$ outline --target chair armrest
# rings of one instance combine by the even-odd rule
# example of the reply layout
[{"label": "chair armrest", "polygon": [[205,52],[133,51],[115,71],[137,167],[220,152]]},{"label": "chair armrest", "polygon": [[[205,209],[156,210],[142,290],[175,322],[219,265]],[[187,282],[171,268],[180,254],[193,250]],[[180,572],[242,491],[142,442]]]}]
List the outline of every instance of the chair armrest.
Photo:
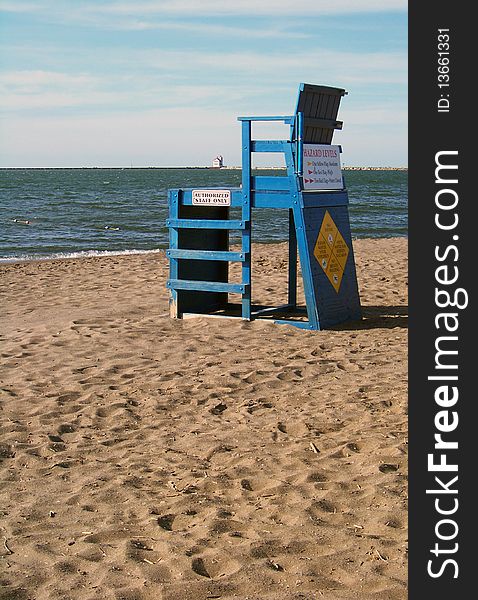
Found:
[{"label": "chair armrest", "polygon": [[237,121],[282,121],[287,124],[293,124],[295,119],[295,115],[290,116],[245,116],[237,117]]}]

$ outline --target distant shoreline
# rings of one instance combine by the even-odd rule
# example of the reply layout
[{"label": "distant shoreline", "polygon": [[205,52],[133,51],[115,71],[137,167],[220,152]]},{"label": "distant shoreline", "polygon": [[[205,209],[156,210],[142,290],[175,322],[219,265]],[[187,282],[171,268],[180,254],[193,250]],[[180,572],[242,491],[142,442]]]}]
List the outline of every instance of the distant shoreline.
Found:
[{"label": "distant shoreline", "polygon": [[[226,166],[221,168],[208,166],[176,166],[172,167],[150,166],[145,166],[141,167],[0,167],[0,171],[19,170],[108,170],[183,170],[187,169],[196,170],[241,170],[241,166]],[[408,167],[372,166],[342,166],[342,170],[347,171],[408,171]],[[260,166],[253,170],[285,170],[285,167],[269,166]]]}]

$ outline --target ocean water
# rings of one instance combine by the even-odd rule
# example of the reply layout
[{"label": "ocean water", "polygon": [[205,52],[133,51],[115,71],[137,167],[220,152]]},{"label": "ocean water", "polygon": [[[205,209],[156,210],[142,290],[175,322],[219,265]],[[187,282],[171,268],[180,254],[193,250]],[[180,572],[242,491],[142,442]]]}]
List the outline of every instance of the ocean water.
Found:
[{"label": "ocean water", "polygon": [[[167,214],[167,189],[179,187],[235,187],[240,185],[241,170],[135,168],[119,169],[0,169],[0,262],[58,257],[118,253],[153,252],[168,246],[168,230],[165,225]],[[407,171],[364,171],[348,171],[344,173],[349,194],[351,227],[353,238],[407,236]],[[287,239],[287,211],[261,209],[254,211],[253,240],[263,242],[283,241]],[[278,174],[261,169],[257,174]]]}]

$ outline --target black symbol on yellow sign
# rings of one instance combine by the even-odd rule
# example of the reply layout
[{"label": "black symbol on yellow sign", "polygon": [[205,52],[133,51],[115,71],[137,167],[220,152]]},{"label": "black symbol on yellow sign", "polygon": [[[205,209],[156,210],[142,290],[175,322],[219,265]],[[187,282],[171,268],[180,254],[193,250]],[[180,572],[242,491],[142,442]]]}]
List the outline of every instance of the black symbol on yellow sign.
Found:
[{"label": "black symbol on yellow sign", "polygon": [[319,232],[314,249],[314,255],[338,294],[340,287],[347,259],[349,252],[349,248],[334,222],[329,212],[326,210]]}]

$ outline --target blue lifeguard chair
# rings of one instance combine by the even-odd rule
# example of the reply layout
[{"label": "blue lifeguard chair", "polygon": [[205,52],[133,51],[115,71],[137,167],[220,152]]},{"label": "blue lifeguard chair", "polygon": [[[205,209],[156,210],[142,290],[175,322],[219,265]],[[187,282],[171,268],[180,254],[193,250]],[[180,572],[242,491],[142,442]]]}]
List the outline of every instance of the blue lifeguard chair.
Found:
[{"label": "blue lifeguard chair", "polygon": [[[296,111],[290,116],[237,117],[242,126],[242,184],[240,188],[183,188],[168,190],[170,246],[166,253],[170,263],[170,275],[166,285],[170,291],[170,313],[173,318],[210,315],[245,319],[272,318],[275,322],[312,330],[324,329],[346,321],[361,319],[361,312],[348,213],[348,196],[340,166],[340,147],[331,145],[334,129],[342,129],[342,122],[336,120],[341,99],[346,93],[345,89],[301,83],[299,89]],[[273,307],[253,306],[252,300],[251,231],[255,211],[264,208],[279,208],[289,211],[289,238],[288,297],[287,304]],[[252,152],[275,152],[284,154],[287,175],[273,176],[257,176],[252,173]],[[289,126],[288,138],[281,140],[252,140],[251,123],[278,120]],[[299,256],[306,307],[297,305],[297,251]],[[240,283],[228,282],[229,262],[241,262],[242,279]],[[233,251],[229,250],[229,231],[240,232],[241,249]],[[229,294],[240,294],[241,304],[229,303]],[[240,218],[230,218],[230,208],[240,208]]]}]

